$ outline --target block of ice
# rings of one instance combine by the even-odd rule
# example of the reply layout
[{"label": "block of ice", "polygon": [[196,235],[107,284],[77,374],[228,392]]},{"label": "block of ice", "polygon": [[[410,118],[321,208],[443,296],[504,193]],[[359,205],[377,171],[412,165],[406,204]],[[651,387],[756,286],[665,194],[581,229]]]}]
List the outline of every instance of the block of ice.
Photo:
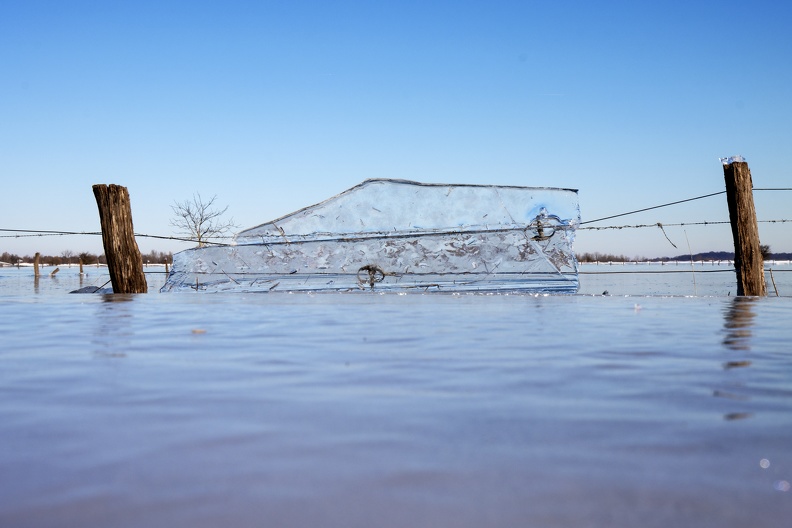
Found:
[{"label": "block of ice", "polygon": [[190,290],[195,291],[526,291],[574,293],[578,288],[577,264],[572,247],[574,232],[580,220],[576,190],[511,186],[418,183],[404,180],[374,179],[362,183],[320,203],[238,233],[231,246],[195,248],[175,254],[172,270],[162,291]]},{"label": "block of ice", "polygon": [[721,161],[723,165],[727,165],[731,164],[735,162],[744,162],[746,161],[744,157],[740,155],[737,155],[728,157],[722,158],[720,158],[720,162]]}]

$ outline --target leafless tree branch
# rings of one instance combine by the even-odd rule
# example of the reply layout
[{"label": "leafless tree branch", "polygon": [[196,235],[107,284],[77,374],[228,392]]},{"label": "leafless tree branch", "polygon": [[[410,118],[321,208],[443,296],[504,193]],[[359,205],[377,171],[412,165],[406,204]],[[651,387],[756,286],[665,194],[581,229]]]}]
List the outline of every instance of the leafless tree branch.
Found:
[{"label": "leafless tree branch", "polygon": [[226,221],[219,218],[225,214],[228,208],[216,209],[211,208],[216,200],[216,195],[205,201],[197,192],[192,199],[174,203],[171,207],[176,217],[170,221],[171,225],[177,229],[178,234],[183,235],[197,242],[199,247],[204,246],[207,240],[214,237],[221,237],[238,227],[232,219]]}]

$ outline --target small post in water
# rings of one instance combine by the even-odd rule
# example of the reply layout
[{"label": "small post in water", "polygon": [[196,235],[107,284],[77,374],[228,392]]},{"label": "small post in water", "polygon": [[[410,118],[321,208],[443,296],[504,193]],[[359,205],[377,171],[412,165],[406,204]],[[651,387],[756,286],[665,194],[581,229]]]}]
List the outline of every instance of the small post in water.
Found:
[{"label": "small post in water", "polygon": [[34,258],[34,277],[37,278],[40,276],[39,266],[40,264],[40,253],[36,251]]},{"label": "small post in water", "polygon": [[737,295],[744,296],[766,296],[766,285],[763,268],[763,258],[761,253],[758,232],[758,227],[752,192],[752,180],[749,166],[740,155],[723,159],[726,192],[735,252],[735,266],[737,277]]},{"label": "small post in water", "polygon": [[142,257],[134,237],[134,232],[131,213],[131,206],[128,192],[125,187],[117,185],[110,185],[98,184],[93,186],[93,190],[99,210],[103,243],[109,273],[114,293],[147,293],[147,284],[143,269]]}]

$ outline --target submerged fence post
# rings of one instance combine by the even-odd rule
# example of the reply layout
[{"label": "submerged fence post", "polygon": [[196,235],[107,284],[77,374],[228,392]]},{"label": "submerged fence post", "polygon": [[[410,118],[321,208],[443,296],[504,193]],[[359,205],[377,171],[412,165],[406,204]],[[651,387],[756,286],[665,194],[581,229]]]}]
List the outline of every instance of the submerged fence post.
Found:
[{"label": "submerged fence post", "polygon": [[114,293],[147,293],[147,284],[143,269],[142,258],[134,236],[129,195],[125,187],[117,185],[110,185],[98,184],[93,186],[93,190],[99,210],[104,250]]},{"label": "submerged fence post", "polygon": [[34,258],[34,277],[37,278],[40,276],[40,272],[39,268],[40,264],[40,253],[36,251]]},{"label": "submerged fence post", "polygon": [[761,253],[758,232],[758,227],[752,192],[752,179],[748,164],[739,156],[728,158],[724,161],[724,173],[726,188],[726,192],[735,252],[735,264],[737,279],[737,295],[744,296],[766,296],[766,285],[763,268],[763,258]]}]

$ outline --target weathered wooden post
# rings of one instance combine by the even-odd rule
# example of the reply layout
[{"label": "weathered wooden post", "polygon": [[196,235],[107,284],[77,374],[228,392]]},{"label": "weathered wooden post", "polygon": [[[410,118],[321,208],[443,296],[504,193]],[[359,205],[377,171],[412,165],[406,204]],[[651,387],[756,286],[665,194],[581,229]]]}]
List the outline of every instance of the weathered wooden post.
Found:
[{"label": "weathered wooden post", "polygon": [[99,210],[104,250],[114,293],[147,293],[147,284],[143,269],[142,258],[134,237],[134,233],[129,195],[125,187],[117,185],[110,185],[98,184],[93,186],[93,190]]},{"label": "weathered wooden post", "polygon": [[748,165],[741,156],[727,158],[723,161],[726,192],[735,252],[735,264],[737,279],[737,295],[744,296],[766,296],[766,285],[763,268],[763,258],[761,253],[758,232],[758,227],[752,192],[752,179]]},{"label": "weathered wooden post", "polygon": [[34,258],[34,277],[37,278],[40,276],[40,272],[39,268],[40,264],[40,253],[36,251]]}]

